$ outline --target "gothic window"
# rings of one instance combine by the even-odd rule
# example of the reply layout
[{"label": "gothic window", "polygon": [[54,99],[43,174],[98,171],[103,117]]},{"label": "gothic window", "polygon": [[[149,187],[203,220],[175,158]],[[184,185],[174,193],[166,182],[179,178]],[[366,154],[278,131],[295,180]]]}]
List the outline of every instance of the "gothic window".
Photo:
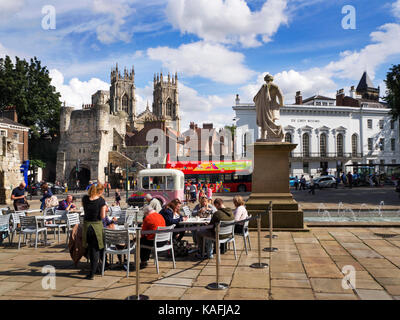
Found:
[{"label": "gothic window", "polygon": [[285,136],[285,142],[293,143],[292,142],[292,135],[290,133],[286,133]]},{"label": "gothic window", "polygon": [[303,156],[305,157],[309,157],[310,155],[310,138],[308,133],[304,133],[303,136],[302,143],[303,141]]},{"label": "gothic window", "polygon": [[337,137],[337,156],[339,157],[343,157],[344,153],[343,144],[343,136],[342,134],[338,134]]},{"label": "gothic window", "polygon": [[128,113],[128,109],[129,101],[127,95],[125,94],[122,99],[122,110]]},{"label": "gothic window", "polygon": [[157,115],[160,116],[162,115],[162,100],[159,100],[159,104],[157,112]]},{"label": "gothic window", "polygon": [[172,113],[172,103],[171,99],[168,99],[167,101],[166,110],[166,114],[167,116],[171,116],[171,118],[173,114]]},{"label": "gothic window", "polygon": [[322,133],[320,136],[320,156],[322,157],[326,157],[327,153],[327,137],[325,133]]},{"label": "gothic window", "polygon": [[355,134],[353,134],[352,137],[352,151],[353,157],[357,156],[358,150],[358,136]]}]

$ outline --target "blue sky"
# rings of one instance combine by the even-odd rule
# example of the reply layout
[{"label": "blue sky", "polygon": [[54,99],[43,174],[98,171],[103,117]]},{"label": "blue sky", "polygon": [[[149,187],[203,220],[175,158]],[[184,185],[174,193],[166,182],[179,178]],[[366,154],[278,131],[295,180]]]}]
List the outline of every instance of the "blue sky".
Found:
[{"label": "blue sky", "polygon": [[[232,107],[236,93],[240,94],[242,102],[250,102],[262,83],[263,76],[267,71],[275,76],[275,82],[282,88],[287,103],[292,103],[296,91],[301,90],[304,98],[318,93],[334,97],[336,90],[343,88],[348,92],[350,85],[356,85],[364,70],[368,71],[375,84],[385,90],[383,81],[390,65],[400,63],[400,0],[237,0],[78,0],[63,1],[59,0],[0,0],[0,56],[8,55],[28,58],[36,56],[49,68],[54,84],[68,105],[80,107],[82,103],[89,103],[91,96],[96,90],[108,90],[110,69],[117,61],[120,67],[135,65],[138,106],[138,112],[144,110],[147,100],[152,104],[152,79],[155,72],[173,73],[178,72],[180,80],[180,94],[183,128],[187,127],[190,121],[203,122],[214,122],[217,127],[232,123],[233,114]],[[342,7],[352,5],[356,11],[356,30],[342,28]],[[53,5],[56,15],[56,30],[46,30],[42,28],[42,21],[45,16],[42,10],[45,5]]]}]

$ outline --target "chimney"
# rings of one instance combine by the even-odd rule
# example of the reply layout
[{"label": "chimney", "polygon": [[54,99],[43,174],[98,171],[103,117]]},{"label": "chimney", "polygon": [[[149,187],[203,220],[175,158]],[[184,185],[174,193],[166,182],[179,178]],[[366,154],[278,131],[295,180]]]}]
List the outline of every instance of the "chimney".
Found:
[{"label": "chimney", "polygon": [[235,98],[236,105],[239,105],[240,103],[240,98],[238,93],[236,96],[236,100]]},{"label": "chimney", "polygon": [[344,99],[345,95],[344,93],[344,89],[341,89],[337,91],[336,100],[336,106],[343,106],[344,104]]},{"label": "chimney", "polygon": [[302,91],[298,91],[297,90],[295,99],[296,105],[302,105],[303,103],[301,92]]},{"label": "chimney", "polygon": [[18,118],[15,106],[7,106],[2,113],[2,116],[11,120],[15,122],[18,122]]},{"label": "chimney", "polygon": [[350,93],[350,97],[352,98],[356,98],[356,93],[355,86],[351,86]]}]

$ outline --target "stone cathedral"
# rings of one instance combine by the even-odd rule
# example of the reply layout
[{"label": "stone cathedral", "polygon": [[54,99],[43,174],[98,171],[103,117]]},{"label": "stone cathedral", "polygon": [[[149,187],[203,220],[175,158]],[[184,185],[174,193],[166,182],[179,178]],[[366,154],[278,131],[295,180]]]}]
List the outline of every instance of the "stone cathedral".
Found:
[{"label": "stone cathedral", "polygon": [[[60,118],[60,142],[57,157],[56,172],[58,181],[67,183],[71,186],[75,186],[76,179],[80,181],[81,187],[85,187],[89,180],[97,180],[103,182],[107,179],[113,184],[118,186],[117,181],[112,182],[112,176],[106,177],[106,168],[112,163],[120,180],[124,173],[122,169],[136,160],[146,165],[145,154],[148,144],[144,137],[148,130],[154,128],[162,129],[167,134],[173,133],[176,138],[180,135],[179,97],[178,86],[178,74],[172,75],[154,74],[154,84],[152,112],[148,104],[144,112],[137,114],[136,108],[135,85],[135,76],[134,67],[130,70],[125,68],[122,74],[117,65],[111,71],[111,82],[109,91],[98,91],[92,95],[92,104],[82,106],[82,110],[64,105],[61,109]],[[75,169],[79,161],[79,172]]]}]

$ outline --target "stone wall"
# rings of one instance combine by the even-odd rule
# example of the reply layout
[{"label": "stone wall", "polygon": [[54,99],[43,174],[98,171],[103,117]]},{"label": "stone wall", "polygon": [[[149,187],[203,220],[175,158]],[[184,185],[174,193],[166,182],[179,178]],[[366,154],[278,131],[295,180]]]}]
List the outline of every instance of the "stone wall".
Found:
[{"label": "stone wall", "polygon": [[23,181],[23,177],[20,171],[20,160],[19,156],[18,147],[16,143],[10,139],[1,136],[0,141],[0,204],[5,204],[12,205],[11,196],[12,189],[19,185]]}]

